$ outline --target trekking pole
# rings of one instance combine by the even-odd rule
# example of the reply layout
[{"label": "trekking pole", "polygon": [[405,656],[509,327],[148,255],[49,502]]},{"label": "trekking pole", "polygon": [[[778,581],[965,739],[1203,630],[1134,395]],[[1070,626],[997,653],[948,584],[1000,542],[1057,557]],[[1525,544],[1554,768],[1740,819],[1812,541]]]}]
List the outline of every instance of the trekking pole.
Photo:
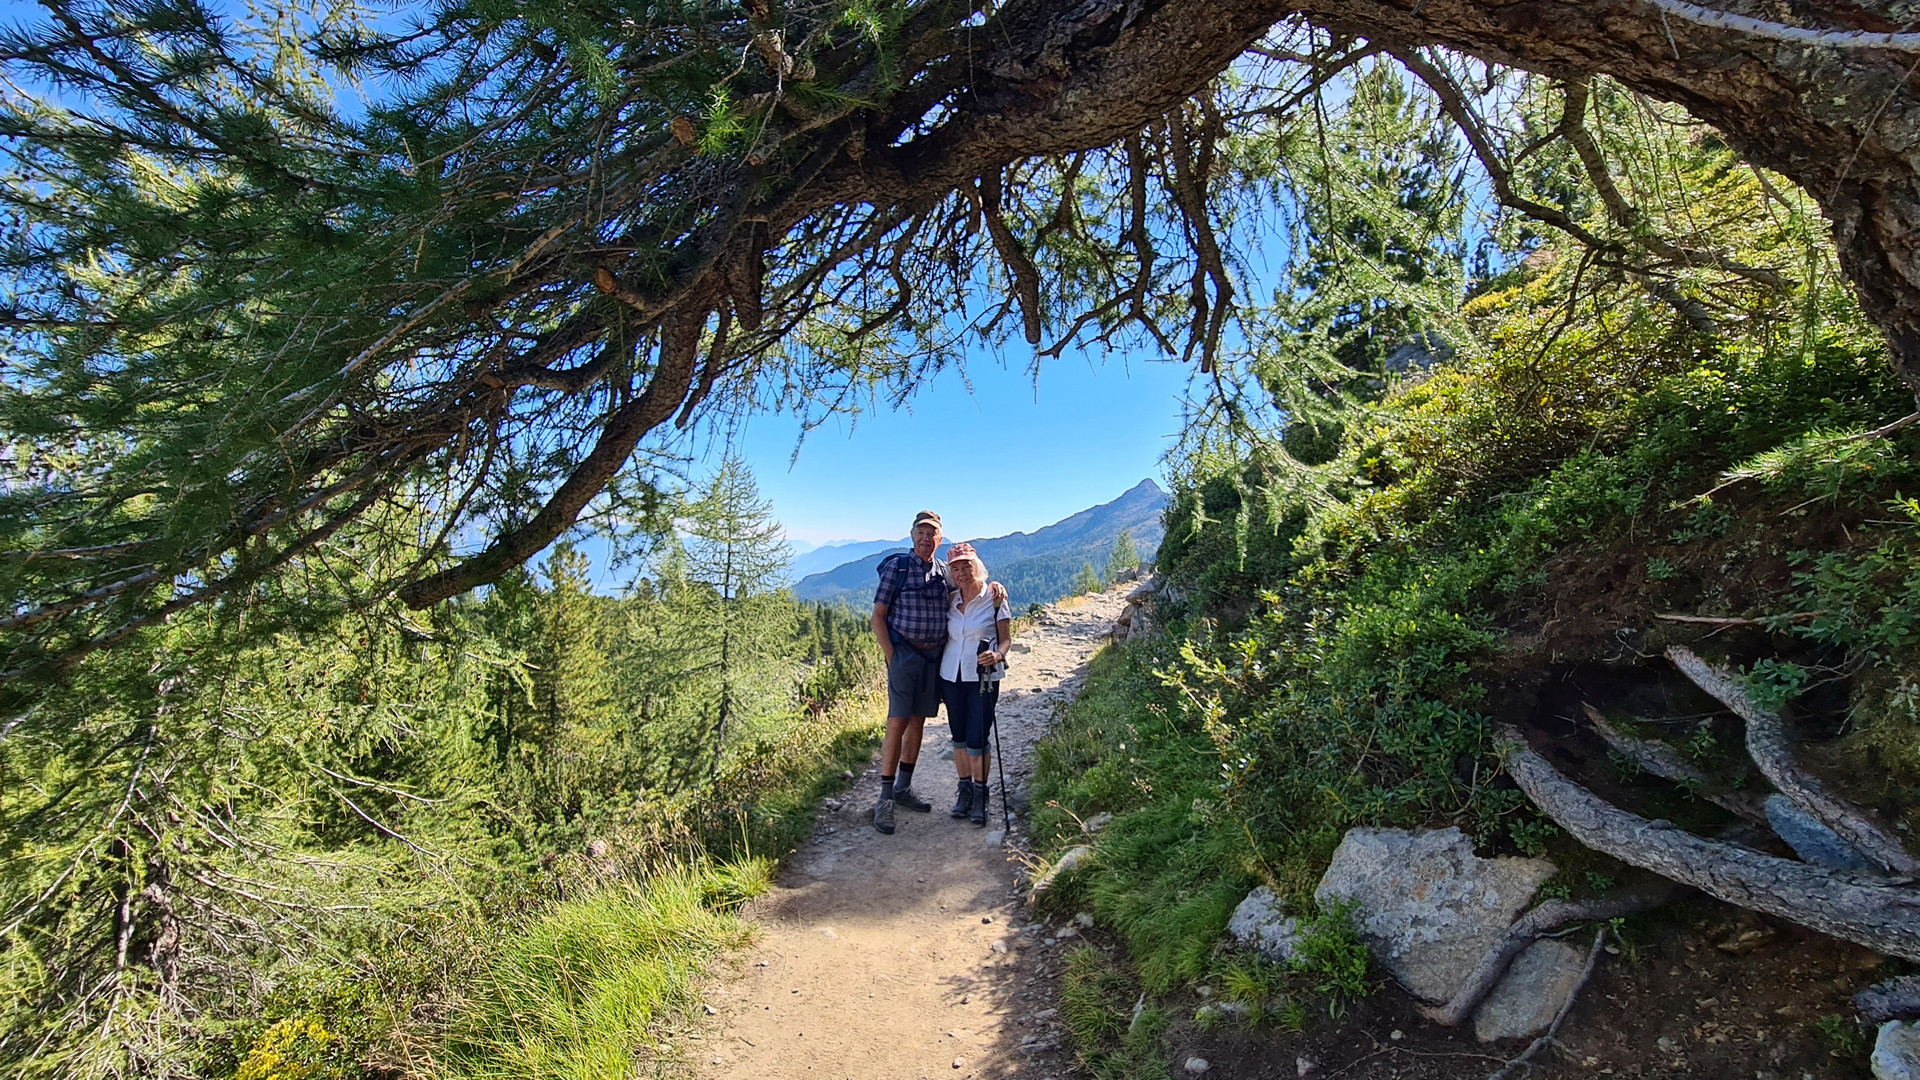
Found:
[{"label": "trekking pole", "polygon": [[1003,844],[1007,842],[1007,838],[1010,834],[1011,819],[1010,814],[1010,805],[1007,792],[1004,752],[1001,748],[997,721],[994,727],[995,754],[1001,761],[999,781],[1002,791],[1003,815]]},{"label": "trekking pole", "polygon": [[[999,777],[1002,794],[1003,816],[1003,846],[1010,835],[1011,822],[1010,809],[1006,781],[1006,762],[999,735],[999,726],[996,719],[993,728],[995,757],[1000,760]],[[983,712],[986,707],[990,692],[987,671],[979,671],[979,682],[981,689]]]},{"label": "trekking pole", "polygon": [[[1006,800],[1006,751],[1000,748],[1000,722],[996,716],[993,725],[993,754],[1000,759],[1000,818],[1002,822],[1000,829],[1000,844],[1004,844],[1014,833],[1014,804]],[[982,677],[978,684],[987,687],[987,680]],[[987,697],[987,690],[981,690],[981,698]]]}]

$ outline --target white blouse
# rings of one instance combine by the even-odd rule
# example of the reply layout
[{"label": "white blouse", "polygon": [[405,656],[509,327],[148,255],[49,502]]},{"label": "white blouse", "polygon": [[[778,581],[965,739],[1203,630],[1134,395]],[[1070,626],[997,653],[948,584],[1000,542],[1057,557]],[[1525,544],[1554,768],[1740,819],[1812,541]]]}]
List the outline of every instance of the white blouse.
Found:
[{"label": "white blouse", "polygon": [[[1003,603],[996,608],[993,603],[990,588],[984,587],[971,603],[963,603],[959,589],[954,590],[948,611],[947,641],[941,658],[940,677],[953,682],[974,682],[978,680],[977,667],[973,661],[979,641],[985,640],[991,648],[997,646],[996,620],[1013,618],[1009,606]],[[989,681],[997,681],[1005,674],[1004,661],[987,674]]]}]

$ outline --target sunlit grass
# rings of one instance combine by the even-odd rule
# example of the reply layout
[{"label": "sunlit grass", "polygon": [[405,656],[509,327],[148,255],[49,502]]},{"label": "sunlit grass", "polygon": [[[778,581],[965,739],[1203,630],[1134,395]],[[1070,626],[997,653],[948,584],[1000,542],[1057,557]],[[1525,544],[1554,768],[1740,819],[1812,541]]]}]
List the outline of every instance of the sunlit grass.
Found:
[{"label": "sunlit grass", "polygon": [[676,867],[640,883],[618,882],[553,906],[499,943],[497,955],[456,1012],[443,1073],[451,1077],[574,1080],[628,1080],[654,1053],[657,1039],[650,1029],[662,1017],[691,1003],[690,989],[711,958],[746,941],[750,931],[729,909],[770,883],[771,865],[759,860],[744,865]]}]

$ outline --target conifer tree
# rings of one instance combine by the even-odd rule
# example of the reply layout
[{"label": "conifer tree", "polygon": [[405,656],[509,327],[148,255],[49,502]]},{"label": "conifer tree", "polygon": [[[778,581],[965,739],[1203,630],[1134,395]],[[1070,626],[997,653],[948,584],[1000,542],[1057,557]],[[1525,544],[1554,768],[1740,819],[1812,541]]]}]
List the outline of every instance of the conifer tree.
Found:
[{"label": "conifer tree", "polygon": [[1104,577],[1109,582],[1117,580],[1124,572],[1137,568],[1140,564],[1139,554],[1130,529],[1122,529],[1116,537],[1107,562]]},{"label": "conifer tree", "polygon": [[728,456],[699,496],[685,506],[686,579],[694,588],[685,595],[697,604],[692,614],[702,640],[707,641],[716,693],[711,703],[710,773],[718,773],[730,725],[764,711],[777,696],[768,682],[786,691],[774,672],[792,660],[796,611],[791,596],[780,589],[790,557],[770,502],[761,498],[749,470],[738,457]]},{"label": "conifer tree", "polygon": [[1095,569],[1091,561],[1086,561],[1071,581],[1070,591],[1071,595],[1082,595],[1100,591],[1104,584],[1099,574]]}]

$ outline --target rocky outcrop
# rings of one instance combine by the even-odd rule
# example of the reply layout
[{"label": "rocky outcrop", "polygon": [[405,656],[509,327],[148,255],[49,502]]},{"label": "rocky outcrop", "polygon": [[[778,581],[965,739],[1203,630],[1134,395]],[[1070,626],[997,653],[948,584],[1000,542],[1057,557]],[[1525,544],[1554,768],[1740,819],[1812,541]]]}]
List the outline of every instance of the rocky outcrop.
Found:
[{"label": "rocky outcrop", "polygon": [[1124,641],[1131,637],[1143,635],[1151,630],[1152,618],[1149,609],[1150,602],[1157,588],[1157,578],[1144,580],[1126,596],[1124,609],[1115,620],[1111,633],[1115,641]]}]

